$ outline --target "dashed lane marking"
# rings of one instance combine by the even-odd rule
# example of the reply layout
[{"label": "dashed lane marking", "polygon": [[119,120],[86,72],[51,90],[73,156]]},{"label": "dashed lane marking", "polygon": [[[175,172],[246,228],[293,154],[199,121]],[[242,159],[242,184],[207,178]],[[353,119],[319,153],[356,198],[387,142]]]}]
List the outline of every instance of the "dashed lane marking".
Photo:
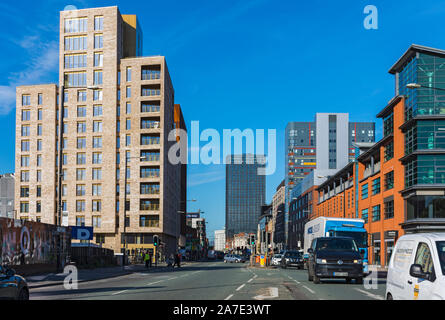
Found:
[{"label": "dashed lane marking", "polygon": [[129,291],[127,290],[122,290],[124,291],[120,291],[112,294],[112,295],[116,295]]},{"label": "dashed lane marking", "polygon": [[366,291],[359,289],[354,289],[362,293],[363,294],[367,295],[367,296],[377,300],[384,300],[384,298],[383,297]]},{"label": "dashed lane marking", "polygon": [[301,287],[303,287],[307,290],[313,294],[315,294],[315,292],[311,289],[304,285]]},{"label": "dashed lane marking", "polygon": [[243,285],[242,285],[235,290],[238,291],[242,289],[245,285],[244,283]]},{"label": "dashed lane marking", "polygon": [[230,295],[226,298],[223,300],[230,300],[233,296],[233,294]]}]

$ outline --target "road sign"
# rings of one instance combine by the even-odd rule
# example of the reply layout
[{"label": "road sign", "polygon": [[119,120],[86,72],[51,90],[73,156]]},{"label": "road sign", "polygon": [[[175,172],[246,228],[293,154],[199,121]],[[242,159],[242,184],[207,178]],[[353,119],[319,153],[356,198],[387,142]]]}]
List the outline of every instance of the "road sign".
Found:
[{"label": "road sign", "polygon": [[71,238],[77,240],[93,240],[93,234],[94,236],[93,227],[71,227]]}]

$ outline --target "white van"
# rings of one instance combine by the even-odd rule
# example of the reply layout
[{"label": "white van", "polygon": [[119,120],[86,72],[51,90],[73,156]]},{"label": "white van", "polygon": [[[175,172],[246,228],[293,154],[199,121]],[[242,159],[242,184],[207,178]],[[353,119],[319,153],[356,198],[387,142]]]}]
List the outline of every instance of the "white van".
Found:
[{"label": "white van", "polygon": [[417,233],[402,236],[397,242],[388,267],[386,294],[386,299],[391,300],[445,300],[445,233]]}]

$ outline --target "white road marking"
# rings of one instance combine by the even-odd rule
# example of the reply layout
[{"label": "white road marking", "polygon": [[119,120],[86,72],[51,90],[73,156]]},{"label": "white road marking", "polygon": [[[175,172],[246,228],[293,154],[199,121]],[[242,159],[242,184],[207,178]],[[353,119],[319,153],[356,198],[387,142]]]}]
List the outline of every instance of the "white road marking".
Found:
[{"label": "white road marking", "polygon": [[296,282],[298,284],[300,284],[300,282],[296,280],[293,281]]},{"label": "white road marking", "polygon": [[301,287],[303,287],[313,294],[315,294],[315,292],[311,289],[304,285]]},{"label": "white road marking", "polygon": [[253,277],[252,279],[248,280],[248,284],[249,283],[253,281]]},{"label": "white road marking", "polygon": [[269,289],[270,295],[268,296],[263,295],[255,296],[254,299],[256,300],[260,300],[269,299],[278,298],[279,294],[278,293],[278,288],[274,287],[271,287],[267,289]]},{"label": "white road marking", "polygon": [[254,279],[258,277],[259,276],[255,274],[254,277]]},{"label": "white road marking", "polygon": [[384,298],[380,296],[363,290],[359,289],[354,289],[374,299],[379,300],[384,300]]},{"label": "white road marking", "polygon": [[168,279],[166,280],[173,280],[179,278],[177,277],[173,277]]},{"label": "white road marking", "polygon": [[156,284],[161,282],[164,280],[159,280],[161,281],[151,282],[153,283],[149,283],[145,286],[148,286]]},{"label": "white road marking", "polygon": [[125,292],[129,290],[125,290],[111,294],[113,295],[117,295]]},{"label": "white road marking", "polygon": [[229,295],[226,299],[223,300],[230,300],[233,296],[233,294]]},{"label": "white road marking", "polygon": [[242,289],[245,285],[244,283],[243,285],[242,285],[235,290],[238,291]]}]

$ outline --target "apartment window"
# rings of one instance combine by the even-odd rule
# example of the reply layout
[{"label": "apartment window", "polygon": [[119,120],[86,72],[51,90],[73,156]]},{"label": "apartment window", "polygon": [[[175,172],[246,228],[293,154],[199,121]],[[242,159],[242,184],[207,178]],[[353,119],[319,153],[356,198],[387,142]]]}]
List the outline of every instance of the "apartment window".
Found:
[{"label": "apartment window", "polygon": [[39,93],[38,96],[38,104],[40,107],[43,103],[43,94]]},{"label": "apartment window", "polygon": [[64,82],[66,87],[85,87],[87,84],[87,76],[86,72],[81,71],[83,72],[75,72],[65,73],[64,78]]},{"label": "apartment window", "polygon": [[389,219],[394,218],[394,201],[392,200],[388,201],[387,200],[384,204],[384,213],[385,219]]},{"label": "apartment window", "polygon": [[86,117],[86,107],[84,106],[81,106],[77,107],[77,117]]},{"label": "apartment window", "polygon": [[92,180],[101,180],[102,178],[102,170],[99,168],[93,168],[92,173]]},{"label": "apartment window", "polygon": [[[125,225],[127,228],[130,227],[130,217],[125,217]],[[128,208],[127,211],[129,210]],[[128,203],[129,205],[129,202]]]},{"label": "apartment window", "polygon": [[87,32],[87,18],[83,17],[84,18],[73,18],[65,19],[65,27],[64,32],[67,33],[72,33]]},{"label": "apartment window", "polygon": [[78,122],[77,125],[77,133],[85,133],[86,131],[86,122]]},{"label": "apartment window", "polygon": [[104,17],[102,16],[96,16],[95,19],[95,29],[93,30],[98,31],[103,31],[104,23]]},{"label": "apartment window", "polygon": [[156,112],[160,112],[160,105],[158,105],[151,103],[146,102],[142,102],[141,107],[141,112],[143,113]]},{"label": "apartment window", "polygon": [[142,67],[142,80],[155,80],[160,79],[160,75],[161,71],[160,72],[161,67],[159,66],[151,66],[147,67]]},{"label": "apartment window", "polygon": [[25,198],[29,197],[29,187],[27,186],[25,187],[21,187],[20,192],[20,194],[21,198]]},{"label": "apartment window", "polygon": [[103,83],[103,71],[94,71],[94,84],[97,85],[102,85]]},{"label": "apartment window", "polygon": [[144,200],[140,200],[140,210],[143,211],[158,211],[159,209],[159,200],[157,199],[153,199],[147,200],[149,199],[142,199]]},{"label": "apartment window", "polygon": [[120,164],[120,154],[118,151],[116,154],[116,164]]},{"label": "apartment window", "polygon": [[121,89],[117,90],[117,100],[120,101],[121,99],[121,90],[119,90]]},{"label": "apartment window", "polygon": [[374,195],[379,194],[381,189],[381,185],[380,178],[378,178],[372,181],[372,195]]},{"label": "apartment window", "polygon": [[392,141],[386,145],[384,149],[384,160],[387,161],[391,160],[394,156],[394,142]]},{"label": "apartment window", "polygon": [[120,147],[120,137],[117,137],[116,141],[116,145],[119,150]]},{"label": "apartment window", "polygon": [[21,171],[21,182],[29,182],[29,171]]},{"label": "apartment window", "polygon": [[129,82],[133,81],[131,80],[132,76],[132,69],[131,67],[127,67],[126,77],[126,81]]},{"label": "apartment window", "polygon": [[120,105],[117,105],[116,112],[117,117],[120,117],[121,113],[120,110]]},{"label": "apartment window", "polygon": [[93,91],[93,100],[96,101],[102,101],[103,99],[103,91],[99,89]]},{"label": "apartment window", "polygon": [[31,96],[29,95],[22,95],[22,106],[30,106],[31,104]]},{"label": "apartment window", "polygon": [[38,109],[37,114],[37,120],[39,121],[43,120],[43,111],[42,109]]},{"label": "apartment window", "polygon": [[37,127],[37,135],[40,136],[42,135],[42,124],[38,124]]},{"label": "apartment window", "polygon": [[160,137],[158,136],[149,135],[143,134],[145,135],[141,135],[141,145],[159,145],[160,143]]},{"label": "apartment window", "polygon": [[117,82],[118,85],[122,84],[121,83],[121,73],[122,72],[118,71]]},{"label": "apartment window", "polygon": [[118,120],[116,124],[116,131],[119,133],[121,130],[120,125],[120,121]]},{"label": "apartment window", "polygon": [[94,39],[94,48],[97,49],[102,49],[103,47],[103,34],[95,34]]},{"label": "apartment window", "polygon": [[373,222],[380,221],[380,215],[381,217],[380,210],[380,205],[376,205],[378,206],[373,206],[372,209],[372,220]]},{"label": "apartment window", "polygon": [[36,189],[36,195],[39,199],[40,198],[42,194],[42,190],[41,186],[37,186]]},{"label": "apartment window", "polygon": [[92,189],[92,195],[95,196],[101,196],[102,194],[102,188],[101,184],[93,184]]},{"label": "apartment window", "polygon": [[62,185],[62,196],[67,196],[67,185]]},{"label": "apartment window", "polygon": [[140,177],[143,178],[159,178],[160,176],[160,169],[158,168],[145,167],[141,167]]},{"label": "apartment window", "polygon": [[87,91],[83,90],[79,90],[81,91],[78,91],[78,95],[77,98],[78,102],[86,102],[87,100]]},{"label": "apartment window", "polygon": [[86,147],[86,138],[84,137],[79,137],[81,138],[77,138],[77,149],[85,149]]},{"label": "apartment window", "polygon": [[94,121],[93,124],[93,132],[102,132],[102,121]]},{"label": "apartment window", "polygon": [[62,148],[63,150],[67,148],[67,143],[68,139],[67,138],[63,138],[62,141]]},{"label": "apartment window", "polygon": [[131,146],[131,135],[127,135],[126,138],[126,146]]},{"label": "apartment window", "polygon": [[25,140],[21,141],[21,151],[24,152],[29,152],[30,150],[30,141],[28,140]]},{"label": "apartment window", "polygon": [[67,165],[68,163],[68,156],[67,154],[63,154],[62,157],[62,161],[63,165]]},{"label": "apartment window", "polygon": [[62,175],[61,173],[62,179],[62,181],[65,181],[67,178],[67,169],[62,169]]},{"label": "apartment window", "polygon": [[41,213],[41,201],[37,201],[36,204],[36,213]]},{"label": "apartment window", "polygon": [[76,177],[77,181],[82,181],[86,179],[86,169],[77,169],[76,172]]},{"label": "apartment window", "polygon": [[102,148],[102,137],[93,137],[93,148]]},{"label": "apartment window", "polygon": [[[76,226],[80,227],[85,226],[85,216],[77,216],[76,219]],[[83,212],[79,210],[78,210],[77,212]]]},{"label": "apartment window", "polygon": [[20,213],[29,213],[29,202],[21,202],[20,205]]},{"label": "apartment window", "polygon": [[151,215],[152,216],[145,215],[144,216],[140,216],[140,227],[157,228],[159,228],[159,216],[155,216]]},{"label": "apartment window", "polygon": [[132,168],[128,167],[126,169],[126,175],[127,179],[130,179],[131,177],[131,169]]},{"label": "apartment window", "polygon": [[131,194],[131,187],[130,183],[127,183],[126,186],[126,194],[129,195]]},{"label": "apartment window", "polygon": [[126,130],[131,130],[131,119],[126,119]]},{"label": "apartment window", "polygon": [[126,114],[131,114],[131,103],[127,103],[126,106]]},{"label": "apartment window", "polygon": [[37,179],[36,177],[37,182],[41,182],[42,180],[42,172],[41,170],[37,170]]},{"label": "apartment window", "polygon": [[76,185],[76,196],[85,196],[86,192],[86,188],[85,185]]},{"label": "apartment window", "polygon": [[92,220],[93,227],[98,228],[102,227],[101,226],[101,217],[99,216],[94,216],[93,215]]},{"label": "apartment window", "polygon": [[147,195],[156,195],[160,193],[160,185],[155,183],[141,183],[140,188],[140,194]]},{"label": "apartment window", "polygon": [[100,212],[101,210],[101,200],[93,200],[92,203],[92,211],[95,212]]},{"label": "apartment window", "polygon": [[97,117],[98,116],[102,116],[103,114],[103,109],[102,105],[96,105],[94,106],[93,107],[93,116]]},{"label": "apartment window", "polygon": [[131,87],[127,87],[126,90],[126,96],[127,98],[131,98]]},{"label": "apartment window", "polygon": [[70,55],[65,55],[65,59],[64,63],[65,69],[87,68],[87,55],[85,54],[68,54]]},{"label": "apartment window", "polygon": [[77,200],[76,203],[76,212],[85,212],[85,200]]},{"label": "apartment window", "polygon": [[42,151],[42,140],[38,139],[40,140],[37,140],[37,151]]},{"label": "apartment window", "polygon": [[160,128],[160,121],[153,120],[147,119],[142,119],[141,122],[141,129],[156,129]]},{"label": "apartment window", "polygon": [[159,152],[145,151],[141,151],[141,161],[144,162],[156,162],[160,161],[160,154]]},{"label": "apartment window", "polygon": [[93,164],[102,164],[102,153],[93,153]]},{"label": "apartment window", "polygon": [[28,121],[32,120],[30,118],[30,110],[22,110],[22,114],[21,119],[23,121]]},{"label": "apartment window", "polygon": [[388,172],[390,173],[385,174],[385,190],[389,190],[394,188],[394,171]]},{"label": "apartment window", "polygon": [[362,184],[362,199],[367,199],[368,197],[368,184],[364,184],[363,186]]},{"label": "apartment window", "polygon": [[85,165],[86,163],[86,154],[84,153],[77,153],[77,157],[76,162],[77,165]]},{"label": "apartment window", "polygon": [[30,136],[30,126],[28,125],[24,125],[26,126],[22,126],[21,129],[21,136],[23,137]]},{"label": "apartment window", "polygon": [[368,209],[364,209],[363,211],[362,209],[362,219],[366,222],[364,223],[368,223],[368,211],[369,211]]},{"label": "apartment window", "polygon": [[30,164],[29,159],[30,159],[29,156],[21,156],[21,166],[24,167],[29,167],[29,162]]}]

